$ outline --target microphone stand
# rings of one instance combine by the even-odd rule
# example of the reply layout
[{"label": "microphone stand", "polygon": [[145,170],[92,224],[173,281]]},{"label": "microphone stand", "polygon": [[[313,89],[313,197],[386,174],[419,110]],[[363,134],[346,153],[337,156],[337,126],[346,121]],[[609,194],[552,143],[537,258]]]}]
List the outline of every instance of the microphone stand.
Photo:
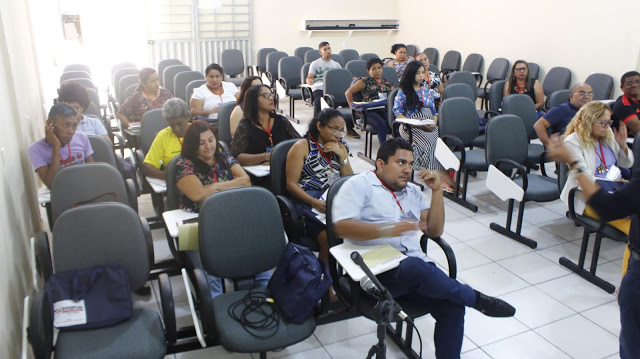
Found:
[{"label": "microphone stand", "polygon": [[368,352],[367,359],[371,359],[375,355],[376,359],[386,359],[386,346],[385,342],[386,334],[386,329],[394,320],[394,318],[399,317],[403,320],[407,319],[410,320],[408,316],[404,313],[399,305],[393,298],[391,294],[379,281],[364,262],[362,257],[358,252],[354,251],[350,256],[354,263],[358,265],[377,288],[381,294],[376,296],[379,300],[374,308],[376,314],[377,334],[378,343],[374,344]]}]

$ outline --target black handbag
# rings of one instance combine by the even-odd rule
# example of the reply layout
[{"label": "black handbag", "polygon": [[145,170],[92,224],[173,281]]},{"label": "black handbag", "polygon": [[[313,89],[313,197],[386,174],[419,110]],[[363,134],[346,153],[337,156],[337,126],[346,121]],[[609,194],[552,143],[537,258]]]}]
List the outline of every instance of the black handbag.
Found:
[{"label": "black handbag", "polygon": [[54,327],[68,330],[91,329],[105,327],[117,324],[128,319],[132,316],[133,306],[127,271],[120,265],[108,265],[104,266],[98,266],[85,270],[74,270],[53,274],[45,284],[45,291],[50,299]]},{"label": "black handbag", "polygon": [[289,242],[268,284],[270,293],[282,315],[288,322],[299,324],[305,321],[312,313],[314,307],[327,291],[332,282],[329,270],[325,263],[317,258],[310,249]]}]

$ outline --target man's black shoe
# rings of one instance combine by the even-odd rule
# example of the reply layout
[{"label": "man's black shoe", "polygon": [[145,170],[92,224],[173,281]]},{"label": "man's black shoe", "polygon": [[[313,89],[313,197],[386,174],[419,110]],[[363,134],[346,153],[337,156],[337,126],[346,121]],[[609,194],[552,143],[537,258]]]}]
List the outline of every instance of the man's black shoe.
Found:
[{"label": "man's black shoe", "polygon": [[359,139],[361,138],[360,134],[359,134],[353,129],[351,128],[347,130],[347,136],[352,138]]},{"label": "man's black shoe", "polygon": [[149,296],[151,293],[151,288],[149,284],[147,283],[142,287],[135,291],[133,292],[136,294],[142,296]]},{"label": "man's black shoe", "polygon": [[515,315],[516,309],[512,306],[503,300],[493,297],[488,296],[478,291],[475,291],[476,295],[476,304],[472,307],[487,316],[494,317],[511,317]]}]

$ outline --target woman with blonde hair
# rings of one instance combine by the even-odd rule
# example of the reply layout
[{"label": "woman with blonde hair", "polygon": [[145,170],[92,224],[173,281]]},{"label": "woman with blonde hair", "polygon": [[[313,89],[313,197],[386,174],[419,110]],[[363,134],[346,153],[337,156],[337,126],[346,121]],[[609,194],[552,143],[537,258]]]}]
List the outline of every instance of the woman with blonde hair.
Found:
[{"label": "woman with blonde hair", "polygon": [[[583,106],[567,126],[564,136],[564,144],[570,154],[571,162],[569,175],[560,197],[567,204],[570,189],[578,186],[577,176],[581,173],[593,182],[598,179],[618,181],[622,179],[618,167],[630,168],[633,164],[633,154],[626,145],[627,131],[625,124],[621,122],[618,129],[612,129],[611,110],[607,105],[600,102],[593,101]],[[630,218],[623,218],[608,223],[623,232],[629,234]],[[598,219],[596,212],[588,205],[583,214],[589,217]],[[623,262],[623,276],[625,272],[629,254],[626,250]]]}]

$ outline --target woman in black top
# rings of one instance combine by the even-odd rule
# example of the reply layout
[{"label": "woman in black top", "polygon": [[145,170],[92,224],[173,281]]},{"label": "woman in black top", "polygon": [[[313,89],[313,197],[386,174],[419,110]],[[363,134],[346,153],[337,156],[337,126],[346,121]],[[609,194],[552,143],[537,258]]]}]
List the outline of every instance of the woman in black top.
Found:
[{"label": "woman in black top", "polygon": [[276,144],[287,139],[300,138],[300,136],[288,120],[283,116],[275,113],[274,95],[267,85],[254,85],[246,93],[244,105],[244,119],[238,124],[231,148],[231,153],[242,166],[247,166],[261,164],[269,164],[271,151]]},{"label": "woman in black top", "polygon": [[517,60],[513,66],[509,78],[505,84],[503,95],[505,97],[511,94],[524,94],[529,96],[533,100],[539,119],[543,114],[541,109],[544,105],[544,94],[542,86],[539,80],[531,78],[527,62],[523,60]]}]

